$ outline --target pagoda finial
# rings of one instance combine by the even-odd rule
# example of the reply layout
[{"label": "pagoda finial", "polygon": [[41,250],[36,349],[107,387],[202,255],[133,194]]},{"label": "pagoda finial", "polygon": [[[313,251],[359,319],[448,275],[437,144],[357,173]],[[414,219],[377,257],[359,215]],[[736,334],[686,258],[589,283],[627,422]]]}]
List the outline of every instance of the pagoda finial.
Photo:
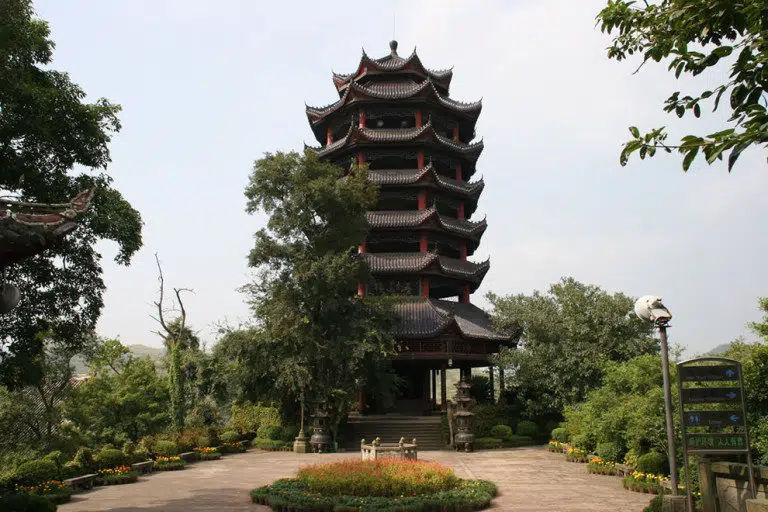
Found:
[{"label": "pagoda finial", "polygon": [[394,56],[397,56],[397,51],[398,43],[397,41],[393,39],[389,44],[391,50],[391,54]]}]

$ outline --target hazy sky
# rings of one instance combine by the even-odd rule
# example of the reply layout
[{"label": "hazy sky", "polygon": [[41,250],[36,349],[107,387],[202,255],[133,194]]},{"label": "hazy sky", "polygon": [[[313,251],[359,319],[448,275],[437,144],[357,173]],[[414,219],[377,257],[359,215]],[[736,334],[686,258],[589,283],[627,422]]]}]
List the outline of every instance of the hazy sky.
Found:
[{"label": "hazy sky", "polygon": [[111,172],[119,189],[144,216],[144,246],[128,268],[112,263],[116,248],[104,243],[106,303],[98,331],[131,344],[161,345],[150,316],[157,289],[154,251],[160,254],[168,285],[195,289],[185,302],[192,325],[211,343],[215,338],[214,323],[248,318],[248,310],[236,288],[249,280],[246,259],[254,233],[266,219],[245,214],[243,190],[253,161],[267,151],[302,149],[302,142],[313,143],[303,104],[324,105],[337,99],[330,72],[353,72],[364,48],[374,58],[388,54],[394,15],[401,56],[416,46],[423,63],[432,68],[454,67],[452,98],[468,101],[484,98],[477,130],[486,147],[477,167],[487,182],[476,217],[488,216],[489,226],[474,260],[491,256],[492,267],[473,301],[485,306],[484,293],[513,294],[543,290],[563,276],[633,295],[660,294],[675,316],[671,339],[696,353],[747,333],[746,322],[760,318],[755,299],[768,293],[766,221],[768,176],[763,150],[746,151],[732,176],[719,166],[696,163],[690,173],[681,172],[679,158],[666,155],[620,168],[617,155],[632,123],[644,129],[668,124],[674,134],[716,131],[724,117],[704,113],[704,121],[681,121],[662,112],[663,100],[676,89],[694,92],[716,83],[717,76],[678,82],[658,64],[631,75],[639,62],[615,63],[604,56],[609,39],[595,28],[594,18],[606,0],[571,0],[346,2],[154,1],[37,0],[38,15],[49,21],[57,45],[53,67],[68,71],[93,99],[102,96],[122,105],[123,130],[113,139]]}]

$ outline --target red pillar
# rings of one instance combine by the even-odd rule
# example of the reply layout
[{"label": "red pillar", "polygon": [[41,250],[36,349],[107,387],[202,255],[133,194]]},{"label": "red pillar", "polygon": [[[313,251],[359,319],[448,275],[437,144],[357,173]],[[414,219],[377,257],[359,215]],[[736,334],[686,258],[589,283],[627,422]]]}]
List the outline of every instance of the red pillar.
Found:
[{"label": "red pillar", "polygon": [[360,390],[359,395],[359,399],[358,412],[360,413],[364,413],[365,409],[365,394],[364,390]]},{"label": "red pillar", "polygon": [[421,150],[417,153],[417,167],[421,170],[424,166],[424,152],[425,151]]},{"label": "red pillar", "polygon": [[459,128],[458,126],[454,126],[453,131],[453,139],[455,142],[459,142]]},{"label": "red pillar", "polygon": [[422,277],[421,280],[421,297],[424,298],[428,298],[429,296],[429,279],[426,277]]},{"label": "red pillar", "polygon": [[359,167],[363,167],[365,164],[365,156],[363,152],[361,150],[358,154],[358,165]]},{"label": "red pillar", "polygon": [[421,210],[425,210],[426,208],[426,191],[419,191],[417,197],[418,205],[418,209]]},{"label": "red pillar", "polygon": [[420,235],[420,252],[424,253],[428,251],[428,236],[425,232]]},{"label": "red pillar", "polygon": [[[362,296],[361,297],[366,295],[366,287],[364,282],[359,280],[358,285],[358,296]],[[359,246],[358,250],[360,254],[366,253],[367,251],[366,243],[362,242]]]},{"label": "red pillar", "polygon": [[365,128],[366,120],[366,116],[364,111],[360,111],[359,116],[359,128]]},{"label": "red pillar", "polygon": [[457,211],[457,217],[460,221],[465,219],[465,214],[464,201],[460,202]]},{"label": "red pillar", "polygon": [[326,131],[326,144],[330,144],[333,142],[332,137],[331,127],[329,126]]},{"label": "red pillar", "polygon": [[462,261],[466,261],[467,259],[467,245],[465,241],[461,241],[460,252],[460,257]]},{"label": "red pillar", "polygon": [[440,374],[441,397],[440,406],[442,412],[447,411],[447,385],[446,378],[447,364],[443,362]]},{"label": "red pillar", "polygon": [[423,126],[422,115],[422,114],[421,110],[416,110],[415,115],[415,119],[416,127],[418,127],[419,128]]},{"label": "red pillar", "polygon": [[455,170],[455,177],[456,181],[463,181],[462,170],[461,166],[457,166]]},{"label": "red pillar", "polygon": [[462,291],[462,302],[465,303],[470,303],[470,290],[468,285],[465,285]]}]

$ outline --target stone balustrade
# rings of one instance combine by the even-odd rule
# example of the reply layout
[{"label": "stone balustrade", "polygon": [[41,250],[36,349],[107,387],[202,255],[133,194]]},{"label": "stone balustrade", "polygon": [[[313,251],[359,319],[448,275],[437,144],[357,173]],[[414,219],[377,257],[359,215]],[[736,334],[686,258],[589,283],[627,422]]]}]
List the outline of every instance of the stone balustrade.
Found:
[{"label": "stone balustrade", "polygon": [[378,437],[372,442],[367,445],[365,439],[361,439],[361,452],[362,460],[374,460],[387,457],[392,458],[397,458],[417,460],[417,445],[415,437],[411,443],[406,443],[404,437],[397,443],[382,443]]}]

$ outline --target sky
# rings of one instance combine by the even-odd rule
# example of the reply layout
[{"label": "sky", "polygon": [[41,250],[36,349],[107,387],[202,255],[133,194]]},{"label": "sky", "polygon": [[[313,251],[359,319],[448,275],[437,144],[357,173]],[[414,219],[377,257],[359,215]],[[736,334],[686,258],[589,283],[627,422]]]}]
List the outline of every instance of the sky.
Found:
[{"label": "sky", "polygon": [[119,2],[39,0],[34,3],[39,16],[49,22],[56,45],[53,68],[68,71],[93,100],[102,96],[122,105],[122,131],[113,138],[110,172],[118,189],[142,213],[144,246],[127,267],[114,264],[115,245],[100,243],[107,291],[98,333],[132,344],[162,346],[152,314],[158,288],[154,253],[161,259],[167,286],[195,289],[185,300],[189,321],[209,345],[215,342],[217,325],[247,321],[250,312],[237,288],[252,279],[246,261],[256,231],[266,223],[264,215],[246,215],[244,191],[253,162],[266,152],[301,150],[304,142],[315,144],[304,111],[304,102],[319,107],[337,99],[330,72],[354,72],[363,49],[373,57],[384,56],[394,33],[404,57],[416,46],[423,64],[433,69],[454,68],[451,97],[464,101],[484,100],[476,132],[486,145],[477,167],[487,183],[473,220],[487,215],[489,226],[473,259],[491,258],[491,269],[472,301],[488,308],[484,293],[514,294],[545,290],[564,276],[632,296],[659,295],[674,315],[669,340],[696,354],[749,333],[747,322],[760,319],[756,297],[768,294],[767,170],[764,148],[746,151],[730,175],[722,164],[710,166],[700,159],[684,174],[678,155],[663,155],[621,167],[618,156],[631,124],[646,129],[668,125],[672,138],[690,133],[705,134],[719,130],[726,118],[705,108],[701,120],[678,119],[662,112],[664,101],[673,91],[696,92],[719,84],[725,72],[676,81],[663,65],[648,65],[633,75],[639,61],[615,62],[605,56],[611,38],[595,27],[595,17],[607,0],[555,0],[320,2],[279,2],[164,0]]}]

